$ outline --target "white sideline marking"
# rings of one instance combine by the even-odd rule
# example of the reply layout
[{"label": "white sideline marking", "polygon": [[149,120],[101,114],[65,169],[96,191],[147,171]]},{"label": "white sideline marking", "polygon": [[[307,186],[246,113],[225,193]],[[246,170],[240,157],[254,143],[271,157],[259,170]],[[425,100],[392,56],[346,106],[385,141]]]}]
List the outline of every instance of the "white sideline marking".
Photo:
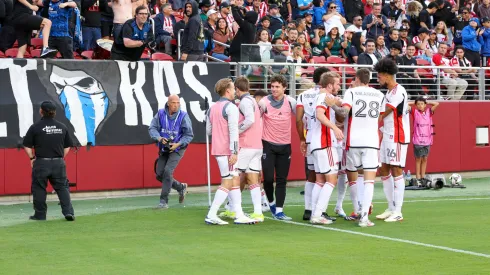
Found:
[{"label": "white sideline marking", "polygon": [[320,229],[340,232],[363,236],[368,237],[397,242],[410,244],[420,246],[442,250],[458,253],[481,257],[490,258],[490,255],[488,254],[481,253],[452,248],[448,247],[429,244],[413,241],[383,236],[365,233],[354,231],[322,226],[296,222],[292,221],[276,220],[269,217],[265,217],[265,218],[285,223],[293,224],[303,226],[316,228]]}]

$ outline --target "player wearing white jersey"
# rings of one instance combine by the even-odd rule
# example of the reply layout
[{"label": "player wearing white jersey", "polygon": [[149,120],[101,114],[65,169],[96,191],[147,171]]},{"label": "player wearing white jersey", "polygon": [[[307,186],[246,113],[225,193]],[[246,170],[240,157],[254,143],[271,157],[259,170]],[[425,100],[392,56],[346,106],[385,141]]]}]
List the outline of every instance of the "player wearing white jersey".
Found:
[{"label": "player wearing white jersey", "polygon": [[381,86],[387,88],[388,90],[385,96],[385,103],[382,108],[380,117],[383,121],[383,136],[381,144],[380,155],[382,166],[380,170],[380,175],[383,181],[383,187],[388,203],[388,209],[383,213],[375,217],[378,219],[382,219],[388,222],[403,221],[402,209],[405,186],[405,181],[403,177],[403,169],[405,164],[408,145],[410,142],[410,129],[409,118],[408,97],[405,88],[396,82],[394,77],[398,71],[397,65],[391,59],[383,59],[375,65],[375,69],[378,73],[378,79]]},{"label": "player wearing white jersey", "polygon": [[313,207],[310,222],[314,224],[331,224],[332,221],[321,215],[326,209],[333,190],[337,182],[337,173],[339,162],[335,147],[337,140],[343,140],[343,133],[335,124],[335,114],[334,110],[326,105],[325,98],[330,97],[340,89],[340,76],[334,72],[323,73],[320,81],[320,85],[326,88],[322,88],[316,99],[315,106],[315,115],[312,119],[309,129],[311,133],[310,148],[314,158],[314,167],[316,174],[316,182],[312,192],[312,197]]},{"label": "player wearing white jersey", "polygon": [[369,211],[372,201],[374,189],[374,182],[378,166],[378,156],[379,144],[378,123],[381,107],[384,101],[384,96],[380,91],[368,86],[370,79],[370,70],[363,68],[356,71],[356,87],[347,90],[345,94],[342,102],[335,99],[327,99],[327,105],[338,111],[340,104],[342,115],[346,117],[344,129],[345,143],[345,147],[347,155],[346,166],[349,182],[356,182],[358,179],[358,171],[364,174],[364,181],[360,184],[364,185],[362,198],[360,198],[361,204],[361,213],[359,224],[362,227],[375,226],[368,218]]},{"label": "player wearing white jersey", "polygon": [[314,116],[315,108],[314,110],[315,99],[320,90],[319,82],[322,74],[331,71],[326,67],[318,67],[313,74],[313,80],[316,86],[300,94],[297,99],[296,112],[296,126],[300,141],[300,150],[304,157],[305,155],[306,174],[307,178],[305,184],[304,192],[305,208],[303,220],[310,220],[311,216],[312,206],[311,198],[316,179],[316,175],[314,169],[313,155],[311,153],[309,144],[310,142],[311,132],[307,130],[310,125],[309,121]]}]

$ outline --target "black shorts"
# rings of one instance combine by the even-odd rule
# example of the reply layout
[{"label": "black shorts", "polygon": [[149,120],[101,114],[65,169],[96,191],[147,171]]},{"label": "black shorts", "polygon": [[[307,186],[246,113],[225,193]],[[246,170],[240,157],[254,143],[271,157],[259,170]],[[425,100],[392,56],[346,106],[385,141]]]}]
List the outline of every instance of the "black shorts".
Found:
[{"label": "black shorts", "polygon": [[111,37],[112,35],[113,22],[105,21],[101,21],[101,36],[104,37]]},{"label": "black shorts", "polygon": [[41,26],[43,19],[42,17],[33,15],[25,14],[20,14],[12,18],[12,23],[16,31],[16,36],[18,43],[18,47],[21,47],[25,45],[29,44],[33,30],[39,30]]},{"label": "black shorts", "polygon": [[414,145],[414,154],[416,158],[428,157],[430,150],[430,146],[418,145]]}]

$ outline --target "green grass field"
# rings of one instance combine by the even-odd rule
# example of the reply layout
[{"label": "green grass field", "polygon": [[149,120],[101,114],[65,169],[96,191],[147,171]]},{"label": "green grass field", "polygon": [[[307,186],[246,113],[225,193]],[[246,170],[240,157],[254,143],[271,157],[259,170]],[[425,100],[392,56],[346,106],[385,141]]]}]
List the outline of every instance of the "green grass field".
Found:
[{"label": "green grass field", "polygon": [[[263,223],[255,225],[231,225],[221,227],[206,225],[203,220],[207,212],[207,194],[189,194],[184,207],[178,204],[175,193],[171,197],[170,210],[153,210],[158,201],[158,196],[92,200],[78,200],[73,202],[77,218],[75,222],[69,223],[62,219],[59,206],[55,202],[49,203],[48,222],[27,221],[28,216],[32,214],[32,206],[28,204],[0,206],[0,274],[269,274],[490,274],[490,217],[486,214],[490,201],[490,178],[464,180],[467,189],[455,189],[445,188],[439,191],[405,191],[404,221],[396,224],[375,221],[376,226],[371,228],[358,228],[355,223],[341,220],[330,226],[313,226],[301,220],[303,209],[303,198],[299,193],[302,188],[289,188],[285,210],[287,214],[293,217],[293,224],[269,219]],[[386,207],[381,184],[376,184],[374,214],[382,212]],[[251,202],[249,192],[243,192],[245,211],[251,211]],[[344,208],[346,212],[352,209],[347,192]],[[329,209],[331,213],[337,197],[332,197]]]}]

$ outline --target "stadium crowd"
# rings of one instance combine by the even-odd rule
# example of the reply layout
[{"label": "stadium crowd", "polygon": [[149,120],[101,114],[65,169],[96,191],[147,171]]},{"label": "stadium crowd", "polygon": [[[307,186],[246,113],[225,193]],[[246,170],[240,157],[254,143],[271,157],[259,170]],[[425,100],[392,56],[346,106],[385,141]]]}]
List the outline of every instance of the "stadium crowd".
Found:
[{"label": "stadium crowd", "polygon": [[[238,61],[310,63],[317,63],[329,58],[336,63],[356,63],[362,65],[374,65],[383,57],[390,56],[400,65],[419,65],[450,66],[454,68],[425,73],[414,69],[405,69],[400,72],[411,94],[422,90],[421,85],[428,88],[430,93],[434,93],[434,79],[439,74],[450,95],[455,99],[472,94],[477,87],[477,70],[464,68],[486,66],[490,53],[490,0],[444,0],[422,1],[390,0],[230,0],[226,1],[202,0],[198,3],[192,0],[2,0],[0,11],[1,36],[0,49],[5,57],[42,57],[58,50],[60,58],[103,58],[104,54],[81,54],[86,51],[100,52],[97,42],[100,38],[114,40],[123,33],[122,26],[126,21],[137,17],[135,11],[138,6],[146,6],[149,14],[141,13],[142,19],[153,18],[154,26],[154,51],[160,51],[174,57],[177,52],[177,38],[181,37],[181,55],[174,58],[203,60],[204,53],[222,61]],[[288,67],[272,66],[268,72],[289,75],[295,72]],[[141,51],[148,49],[152,44],[142,41]],[[11,47],[20,49],[8,52]]]}]

